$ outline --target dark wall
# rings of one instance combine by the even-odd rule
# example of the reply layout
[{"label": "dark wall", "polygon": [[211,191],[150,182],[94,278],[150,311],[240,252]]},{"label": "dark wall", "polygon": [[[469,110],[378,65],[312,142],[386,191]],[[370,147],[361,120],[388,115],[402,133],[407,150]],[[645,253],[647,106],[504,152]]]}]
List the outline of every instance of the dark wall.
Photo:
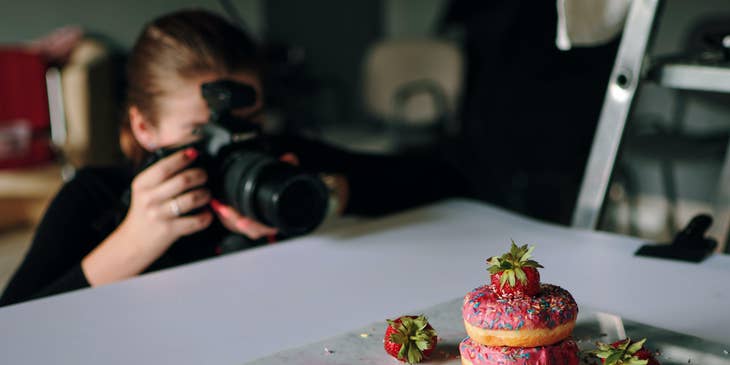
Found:
[{"label": "dark wall", "polygon": [[[37,38],[59,27],[69,25],[79,25],[91,32],[102,35],[124,49],[130,48],[145,23],[160,15],[182,8],[196,7],[223,13],[223,9],[218,0],[145,0],[123,1],[93,0],[42,0],[24,1],[0,0],[0,43],[16,43]],[[261,3],[266,0],[231,0],[245,21],[257,33],[261,27]]]},{"label": "dark wall", "polygon": [[317,95],[330,98],[330,104],[337,104],[336,115],[325,116],[319,123],[351,123],[358,118],[360,76],[361,62],[368,46],[382,36],[383,22],[383,0],[361,1],[322,0],[295,1],[285,0],[267,0],[264,5],[266,29],[265,39],[272,42],[301,47],[304,52],[306,71],[312,78],[317,80],[317,85],[310,85],[311,89],[306,93],[310,98]]}]

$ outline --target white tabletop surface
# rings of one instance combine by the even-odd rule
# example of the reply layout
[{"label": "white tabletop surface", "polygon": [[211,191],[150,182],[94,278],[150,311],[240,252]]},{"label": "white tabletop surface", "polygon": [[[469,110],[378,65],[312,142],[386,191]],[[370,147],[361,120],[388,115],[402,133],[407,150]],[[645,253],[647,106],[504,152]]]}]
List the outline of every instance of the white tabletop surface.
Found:
[{"label": "white tabletop surface", "polygon": [[239,364],[285,349],[312,343],[378,321],[454,299],[488,280],[484,259],[507,250],[510,240],[537,245],[534,256],[546,267],[540,271],[543,281],[560,285],[571,292],[580,305],[616,313],[632,320],[730,345],[730,257],[718,254],[699,264],[633,257],[641,240],[603,233],[576,230],[544,224],[482,204],[463,200],[453,200],[409,212],[322,232],[305,237],[151,274],[99,288],[82,290],[0,309],[0,363],[7,364]]}]

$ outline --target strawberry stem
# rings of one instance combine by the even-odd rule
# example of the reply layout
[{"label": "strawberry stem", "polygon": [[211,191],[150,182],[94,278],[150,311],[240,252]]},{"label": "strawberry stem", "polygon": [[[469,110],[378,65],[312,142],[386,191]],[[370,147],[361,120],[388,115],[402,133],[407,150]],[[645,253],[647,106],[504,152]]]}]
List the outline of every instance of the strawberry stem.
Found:
[{"label": "strawberry stem", "polygon": [[648,359],[639,359],[635,354],[643,348],[646,338],[636,342],[632,343],[630,338],[627,339],[614,345],[597,342],[597,349],[589,352],[597,357],[605,360],[604,365],[644,365],[648,364]]},{"label": "strawberry stem", "polygon": [[491,274],[496,274],[501,273],[500,282],[500,289],[507,282],[514,287],[517,280],[526,286],[528,279],[523,269],[528,267],[537,268],[544,268],[536,261],[531,259],[535,246],[528,247],[527,245],[519,246],[512,240],[509,252],[502,255],[492,257],[487,260],[488,266],[487,270]]},{"label": "strawberry stem", "polygon": [[406,362],[412,364],[420,362],[423,358],[423,352],[430,348],[433,338],[437,336],[436,331],[430,327],[426,317],[422,315],[414,318],[405,316],[400,318],[400,322],[391,320],[387,322],[397,331],[391,334],[390,339],[393,343],[400,344],[401,347],[398,353],[398,359]]}]

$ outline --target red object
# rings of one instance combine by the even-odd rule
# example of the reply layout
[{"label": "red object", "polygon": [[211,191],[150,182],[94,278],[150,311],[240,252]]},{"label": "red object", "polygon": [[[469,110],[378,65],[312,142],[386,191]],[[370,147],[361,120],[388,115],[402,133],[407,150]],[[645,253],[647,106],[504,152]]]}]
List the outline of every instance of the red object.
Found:
[{"label": "red object", "polygon": [[42,164],[52,160],[53,156],[50,146],[50,118],[45,78],[46,64],[41,55],[19,48],[0,48],[0,169],[9,168],[25,167]]},{"label": "red object", "polygon": [[194,160],[199,155],[198,151],[194,148],[190,147],[191,148],[187,148],[184,152],[185,157],[186,156],[188,160]]},{"label": "red object", "polygon": [[[417,316],[402,316],[392,321],[393,323],[389,324],[386,330],[383,341],[385,350],[388,354],[397,359],[404,362],[408,362],[407,360],[399,357],[399,352],[403,345],[398,343],[394,343],[391,339],[391,336],[399,331],[393,326],[397,326],[401,324],[402,318],[407,317],[413,319],[417,318]],[[423,359],[429,358],[431,354],[436,346],[438,339],[439,338],[435,335],[430,338],[430,343],[427,349],[422,352]],[[425,330],[432,330],[434,329],[429,323],[425,328]]]},{"label": "red object", "polygon": [[[385,333],[384,338],[384,348],[387,353],[391,356],[395,358],[401,360],[398,358],[400,349],[403,345],[394,343],[390,339],[391,335],[395,333],[396,331],[392,326],[388,326]],[[400,320],[395,320],[398,321]]]},{"label": "red object", "polygon": [[540,290],[540,276],[538,270],[533,267],[523,267],[522,269],[526,275],[527,279],[526,284],[523,284],[520,280],[516,280],[514,286],[511,286],[509,282],[505,282],[504,285],[500,285],[500,279],[503,273],[491,274],[491,282],[495,287],[495,291],[502,296],[509,297],[518,297],[527,296],[531,297],[537,295]]},{"label": "red object", "polygon": [[214,211],[222,215],[221,213],[222,207],[223,209],[222,203],[221,203],[216,199],[211,199],[209,204]]},{"label": "red object", "polygon": [[[660,365],[660,364],[652,352],[644,347],[643,347],[633,354],[633,355],[637,357],[641,360],[646,360],[648,361],[647,365]],[[627,340],[620,340],[611,344],[612,347],[617,348]],[[630,341],[629,345],[633,344],[637,341]],[[601,359],[604,364],[606,359]]]}]

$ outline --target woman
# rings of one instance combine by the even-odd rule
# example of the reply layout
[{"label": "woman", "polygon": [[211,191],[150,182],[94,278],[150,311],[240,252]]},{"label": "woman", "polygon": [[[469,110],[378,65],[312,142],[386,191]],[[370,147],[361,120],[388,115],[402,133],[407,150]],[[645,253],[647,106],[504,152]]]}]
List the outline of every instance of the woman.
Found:
[{"label": "woman", "polygon": [[[242,216],[233,208],[213,199],[205,184],[208,177],[203,169],[187,167],[198,157],[198,151],[189,148],[163,158],[137,174],[140,165],[157,148],[184,144],[196,140],[193,131],[208,121],[209,111],[200,93],[202,83],[225,78],[252,85],[259,95],[253,106],[233,111],[236,116],[258,120],[262,109],[260,69],[256,46],[244,33],[218,16],[202,11],[186,10],[163,16],[146,26],[133,48],[128,64],[127,119],[122,123],[120,143],[132,166],[82,169],[58,194],[46,212],[27,255],[0,299],[0,306],[84,287],[101,285],[125,279],[142,273],[214,256],[225,250],[231,238],[245,236],[254,241],[276,235],[276,229]],[[340,212],[359,214],[378,214],[409,207],[458,192],[461,186],[444,168],[421,162],[352,154],[323,144],[294,137],[277,137],[272,139],[272,152],[292,163],[298,163],[312,171],[335,173],[330,185],[340,200]],[[122,198],[132,187],[130,204],[124,204]]]}]

